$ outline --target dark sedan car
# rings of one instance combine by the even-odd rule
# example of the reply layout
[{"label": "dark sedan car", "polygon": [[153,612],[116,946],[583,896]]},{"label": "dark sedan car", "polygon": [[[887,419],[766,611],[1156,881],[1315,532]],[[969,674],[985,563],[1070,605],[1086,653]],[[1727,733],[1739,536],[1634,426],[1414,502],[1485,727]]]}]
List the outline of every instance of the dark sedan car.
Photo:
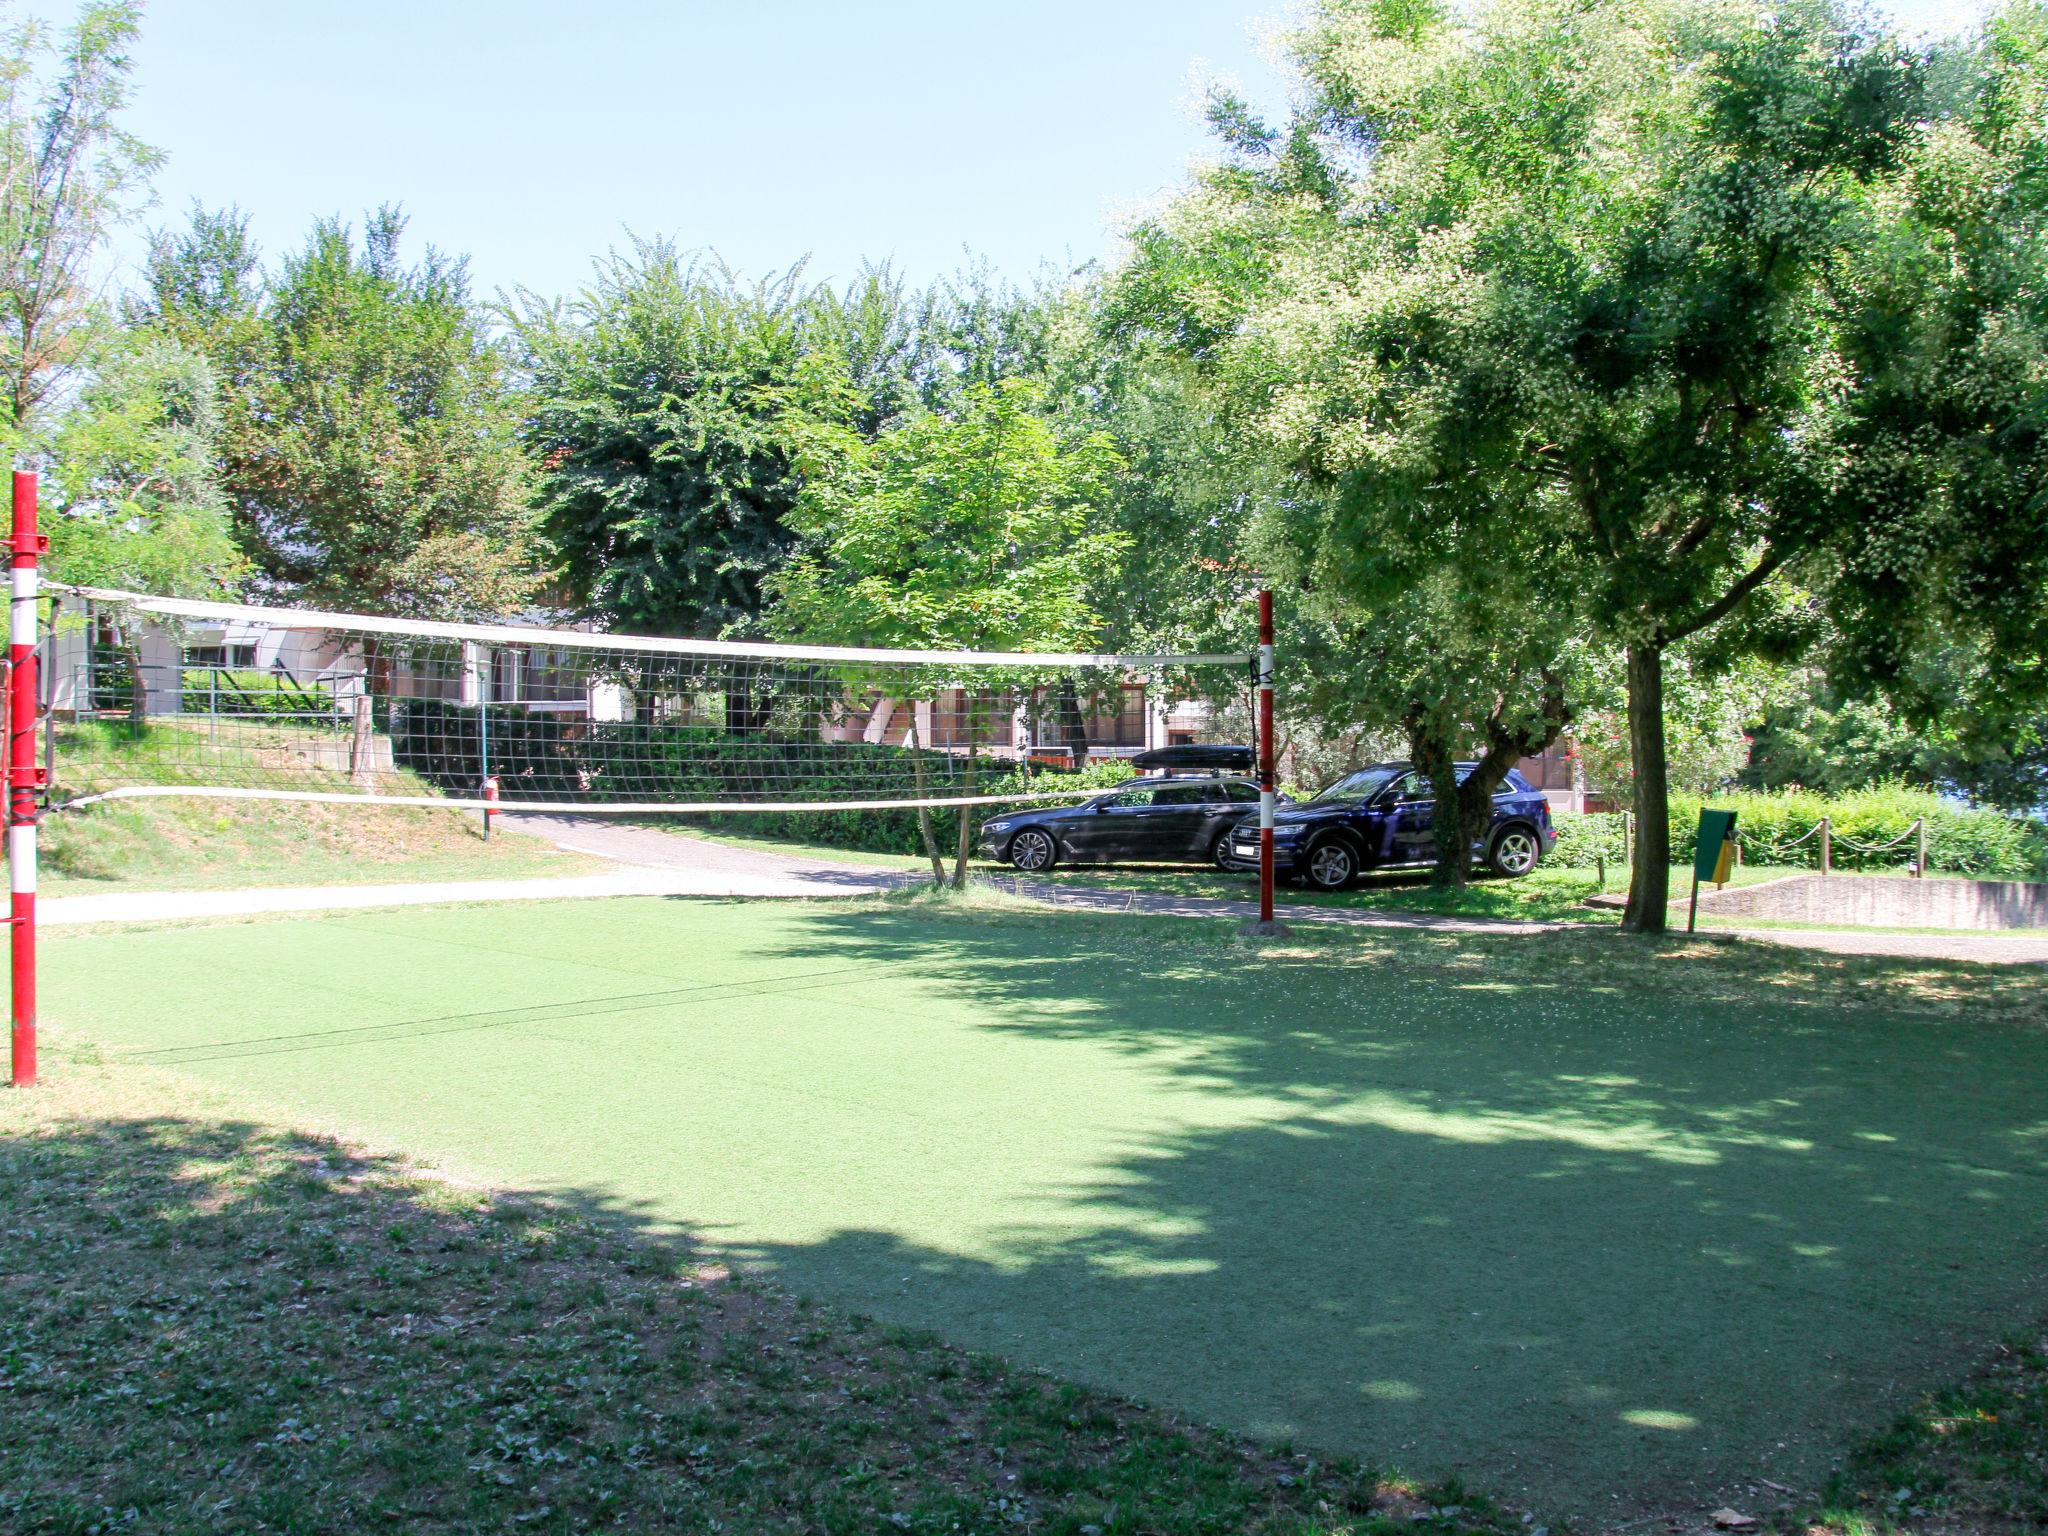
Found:
[{"label": "dark sedan car", "polygon": [[1257,784],[1241,777],[1175,777],[1136,780],[1090,800],[1048,808],[999,814],[982,825],[979,844],[985,856],[1031,872],[1046,870],[1058,862],[1201,861],[1229,867],[1227,845],[1231,828],[1259,799]]},{"label": "dark sedan car", "polygon": [[[1431,864],[1436,860],[1434,792],[1428,780],[1408,763],[1383,763],[1347,775],[1306,802],[1275,812],[1275,870],[1278,875],[1300,877],[1319,889],[1339,890],[1367,870]],[[1473,856],[1501,875],[1518,876],[1532,871],[1556,841],[1546,798],[1512,769],[1495,796],[1490,824],[1472,848]],[[1259,825],[1254,815],[1237,822],[1227,857],[1232,867],[1256,867]],[[1459,763],[1461,780],[1476,765]]]}]

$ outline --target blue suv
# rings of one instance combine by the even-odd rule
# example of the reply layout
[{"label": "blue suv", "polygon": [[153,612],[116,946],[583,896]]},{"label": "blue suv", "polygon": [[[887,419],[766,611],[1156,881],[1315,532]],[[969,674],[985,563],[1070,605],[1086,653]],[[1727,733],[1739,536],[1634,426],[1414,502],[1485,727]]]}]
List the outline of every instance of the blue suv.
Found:
[{"label": "blue suv", "polygon": [[[1360,769],[1333,783],[1309,801],[1278,809],[1275,815],[1275,874],[1302,878],[1317,889],[1340,891],[1367,870],[1434,864],[1436,859],[1434,791],[1428,779],[1407,762],[1393,762]],[[1495,795],[1492,816],[1484,835],[1473,845],[1473,855],[1498,874],[1513,877],[1530,873],[1556,842],[1546,798],[1513,769]],[[1237,822],[1230,837],[1229,860],[1238,867],[1257,867],[1259,824],[1256,816]],[[1457,765],[1461,780],[1477,765],[1463,761]]]}]

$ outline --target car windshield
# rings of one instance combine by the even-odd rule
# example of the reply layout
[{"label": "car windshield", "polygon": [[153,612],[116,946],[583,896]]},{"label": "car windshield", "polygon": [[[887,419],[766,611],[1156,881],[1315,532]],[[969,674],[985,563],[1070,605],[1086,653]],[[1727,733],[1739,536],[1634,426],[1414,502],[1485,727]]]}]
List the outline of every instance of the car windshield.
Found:
[{"label": "car windshield", "polygon": [[1332,803],[1362,801],[1376,794],[1403,770],[1391,767],[1379,767],[1356,771],[1333,783],[1314,796],[1312,803]]}]

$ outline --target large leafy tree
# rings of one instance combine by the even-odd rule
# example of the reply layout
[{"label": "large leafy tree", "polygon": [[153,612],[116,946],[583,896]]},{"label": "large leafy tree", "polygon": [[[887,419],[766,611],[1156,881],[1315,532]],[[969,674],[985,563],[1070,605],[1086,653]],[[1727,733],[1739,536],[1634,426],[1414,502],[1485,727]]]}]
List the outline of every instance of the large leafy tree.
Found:
[{"label": "large leafy tree", "polygon": [[429,249],[416,265],[400,259],[404,218],[388,207],[369,217],[360,242],[340,221],[323,221],[274,274],[262,274],[239,217],[197,214],[188,230],[157,242],[149,289],[134,318],[207,350],[222,386],[222,457],[239,536],[266,588],[298,600],[432,619],[501,617],[531,603],[543,580],[531,500],[531,477],[503,359],[469,294],[464,265]]},{"label": "large leafy tree", "polygon": [[1337,525],[1308,543],[1367,565],[1435,538],[1469,581],[1485,581],[1522,536],[1568,552],[1578,568],[1577,603],[1595,632],[1625,650],[1639,837],[1629,917],[1636,928],[1661,929],[1668,895],[1662,671],[1666,649],[1691,635],[1747,624],[1757,646],[1784,644],[1787,610],[1755,599],[1790,564],[1840,541],[1878,485],[1858,473],[1859,380],[1840,338],[1868,296],[1841,278],[1896,223],[1888,192],[1912,148],[1925,102],[1916,58],[1831,4],[1708,4],[1695,0],[1501,0],[1476,8],[1387,0],[1326,0],[1295,34],[1303,104],[1287,126],[1273,130],[1227,99],[1213,113],[1233,157],[1138,238],[1137,299],[1169,317],[1178,343],[1234,380],[1246,419],[1328,488]]},{"label": "large leafy tree", "polygon": [[1998,802],[2035,810],[2048,788],[2048,416],[2048,7],[2026,0],[1997,14],[1974,44],[1937,57],[1926,124],[1888,197],[1883,235],[1858,249],[1843,278],[1861,300],[1844,317],[1840,342],[1857,390],[1847,491],[1855,509],[1820,578],[1832,639],[1826,653],[1829,687],[1851,700],[1880,700],[1920,743],[1915,767]]},{"label": "large leafy tree", "polygon": [[[805,542],[768,584],[777,602],[771,618],[778,633],[816,643],[946,650],[1070,650],[1084,648],[1103,628],[1090,596],[1102,587],[1127,541],[1102,523],[1122,462],[1106,434],[1061,435],[1043,413],[1043,391],[1030,380],[967,385],[955,417],[924,413],[870,441],[844,425],[810,432],[802,490],[792,520]],[[969,808],[960,808],[953,883],[964,885],[971,835]],[[959,668],[925,680],[933,687],[975,684],[981,680]],[[936,881],[945,875],[927,815],[919,814]],[[975,743],[969,742],[969,784]]]},{"label": "large leafy tree", "polygon": [[[805,414],[845,407],[837,373],[806,368],[806,332],[816,298],[796,270],[749,284],[724,267],[693,264],[667,242],[650,240],[600,263],[592,284],[567,305],[521,295],[511,317],[530,391],[524,437],[542,466],[541,501],[574,602],[615,626],[658,633],[707,637],[746,631],[760,614],[763,580],[783,563],[796,537],[788,520],[796,497],[795,448]],[[885,373],[898,344],[887,281],[845,325],[847,348],[868,348],[874,372]]]},{"label": "large leafy tree", "polygon": [[29,431],[36,410],[61,390],[106,335],[110,318],[95,279],[93,263],[109,230],[126,221],[146,198],[148,178],[162,156],[122,128],[119,117],[129,95],[132,45],[137,35],[141,6],[131,0],[92,0],[61,33],[31,19],[0,30],[0,419],[0,430]]}]

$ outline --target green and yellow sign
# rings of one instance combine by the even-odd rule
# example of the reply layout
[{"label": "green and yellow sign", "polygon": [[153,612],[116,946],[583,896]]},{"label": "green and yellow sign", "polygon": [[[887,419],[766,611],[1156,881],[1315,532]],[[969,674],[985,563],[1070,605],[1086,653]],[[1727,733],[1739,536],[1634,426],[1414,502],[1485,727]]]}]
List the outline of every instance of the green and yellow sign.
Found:
[{"label": "green and yellow sign", "polygon": [[1695,879],[1720,885],[1725,884],[1731,876],[1735,848],[1737,812],[1730,810],[1701,809],[1695,859]]},{"label": "green and yellow sign", "polygon": [[1688,918],[1688,931],[1695,929],[1699,886],[1702,881],[1710,881],[1718,886],[1726,883],[1732,873],[1735,854],[1737,812],[1730,810],[1701,809],[1698,829],[1691,900]]}]

